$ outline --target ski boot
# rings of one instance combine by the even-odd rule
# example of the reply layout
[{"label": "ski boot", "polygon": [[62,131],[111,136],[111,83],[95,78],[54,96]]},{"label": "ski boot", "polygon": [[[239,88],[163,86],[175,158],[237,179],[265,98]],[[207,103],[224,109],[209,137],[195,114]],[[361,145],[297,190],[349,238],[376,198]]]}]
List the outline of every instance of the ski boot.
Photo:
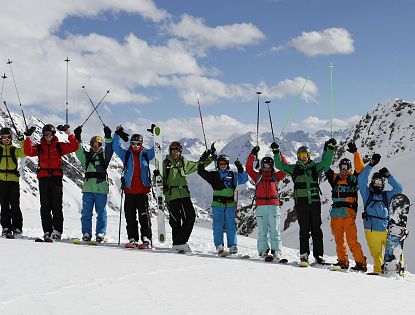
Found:
[{"label": "ski boot", "polygon": [[366,266],[361,263],[355,263],[357,264],[353,267],[351,267],[351,270],[359,272],[363,272],[363,273],[367,272],[367,266]]},{"label": "ski boot", "polygon": [[303,254],[301,255],[300,256],[300,261],[299,266],[302,267],[307,267],[309,266],[308,259],[308,254]]},{"label": "ski boot", "polygon": [[22,234],[22,230],[17,228],[16,227],[13,231],[13,236],[16,237],[20,237]]},{"label": "ski boot", "polygon": [[43,238],[44,238],[44,242],[53,243],[53,239],[51,237],[51,233],[49,232],[45,232]]},{"label": "ski boot", "polygon": [[137,241],[133,238],[131,238],[128,243],[125,244],[125,248],[136,248],[137,246]]},{"label": "ski boot", "polygon": [[61,240],[61,232],[57,231],[58,230],[53,230],[52,235],[51,233],[51,238],[54,242],[55,241]]},{"label": "ski boot", "polygon": [[349,266],[348,262],[346,263],[338,259],[337,263],[333,264],[333,265],[330,270],[334,271],[347,270],[348,270]]},{"label": "ski boot", "polygon": [[145,235],[142,239],[142,244],[138,245],[138,249],[150,249],[152,248],[151,243],[151,242]]},{"label": "ski boot", "polygon": [[85,233],[82,238],[82,241],[87,242],[91,241],[91,237],[89,233]]},{"label": "ski boot", "polygon": [[96,242],[99,243],[105,242],[105,235],[100,233],[99,232],[96,236]]},{"label": "ski boot", "polygon": [[236,254],[238,253],[238,249],[236,245],[234,245],[230,247],[229,250],[229,254]]}]

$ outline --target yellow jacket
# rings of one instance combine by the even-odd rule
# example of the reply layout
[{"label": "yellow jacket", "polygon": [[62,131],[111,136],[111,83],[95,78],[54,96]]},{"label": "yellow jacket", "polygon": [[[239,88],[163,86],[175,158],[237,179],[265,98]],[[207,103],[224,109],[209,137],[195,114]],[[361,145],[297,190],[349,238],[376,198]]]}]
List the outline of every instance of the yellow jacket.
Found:
[{"label": "yellow jacket", "polygon": [[19,178],[15,172],[18,166],[13,160],[11,156],[11,148],[15,147],[15,152],[16,162],[19,157],[24,157],[26,156],[23,151],[23,141],[20,141],[20,147],[16,147],[11,145],[0,144],[0,152],[2,152],[1,156],[0,165],[0,181],[13,181],[18,182]]}]

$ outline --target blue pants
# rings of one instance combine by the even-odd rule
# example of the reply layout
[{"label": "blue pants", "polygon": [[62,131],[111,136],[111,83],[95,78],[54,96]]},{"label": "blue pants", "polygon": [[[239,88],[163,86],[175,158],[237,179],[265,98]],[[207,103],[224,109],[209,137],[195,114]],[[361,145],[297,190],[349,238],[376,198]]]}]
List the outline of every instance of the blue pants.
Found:
[{"label": "blue pants", "polygon": [[237,245],[237,236],[235,218],[235,207],[223,206],[213,206],[212,209],[213,225],[213,229],[214,245],[217,246],[222,244],[223,246],[224,242],[223,237],[224,229],[225,227],[227,238],[227,246],[229,247]]},{"label": "blue pants", "polygon": [[95,210],[97,214],[96,223],[96,235],[101,234],[106,235],[107,219],[107,210],[106,212],[107,194],[98,193],[84,192],[82,199],[83,205],[81,215],[82,234],[88,233],[92,237],[92,223],[93,209],[95,204]]},{"label": "blue pants", "polygon": [[[258,227],[258,235],[257,244],[258,254],[260,255],[270,249],[275,251],[277,255],[281,256],[282,252],[282,245],[280,227],[280,219],[281,215],[280,211],[280,207],[276,205],[263,205],[256,207],[256,216]],[[269,235],[270,247],[268,241],[268,234]]]}]

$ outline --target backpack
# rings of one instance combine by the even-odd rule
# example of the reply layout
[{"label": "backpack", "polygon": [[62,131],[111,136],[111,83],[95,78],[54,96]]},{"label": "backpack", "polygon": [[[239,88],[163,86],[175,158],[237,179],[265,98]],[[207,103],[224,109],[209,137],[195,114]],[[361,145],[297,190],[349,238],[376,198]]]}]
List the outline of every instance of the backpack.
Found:
[{"label": "backpack", "polygon": [[[84,149],[84,151],[86,158],[85,175],[85,179],[93,178],[102,179],[106,180],[107,176],[107,171],[106,171],[108,166],[105,161],[104,156],[104,152],[102,151],[97,154],[90,151],[85,151]],[[96,172],[87,172],[88,167],[89,165],[92,161],[94,157],[94,154],[98,156],[100,163],[105,170],[105,173],[94,171]]]},{"label": "backpack", "polygon": [[3,149],[0,145],[0,162],[2,158],[5,157],[5,158],[10,157],[15,164],[16,167],[12,170],[0,170],[1,173],[10,173],[14,174],[19,177],[20,175],[19,171],[17,170],[18,166],[18,164],[16,154],[16,147],[12,146],[10,149],[10,156],[3,156]]}]

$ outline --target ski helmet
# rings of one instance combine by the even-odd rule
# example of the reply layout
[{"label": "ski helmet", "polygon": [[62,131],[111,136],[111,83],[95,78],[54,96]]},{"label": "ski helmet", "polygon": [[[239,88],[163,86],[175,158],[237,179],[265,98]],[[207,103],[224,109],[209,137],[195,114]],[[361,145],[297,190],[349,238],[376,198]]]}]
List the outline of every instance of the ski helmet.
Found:
[{"label": "ski helmet", "polygon": [[297,153],[297,158],[300,154],[304,153],[307,153],[308,157],[310,157],[310,148],[307,146],[302,146],[298,148]]},{"label": "ski helmet", "polygon": [[266,156],[263,158],[262,159],[260,165],[261,165],[261,169],[264,169],[264,165],[267,164],[272,169],[274,165],[274,161],[272,157]]},{"label": "ski helmet", "polygon": [[1,127],[0,134],[1,135],[10,135],[12,134],[11,129],[7,127],[3,127],[2,129]]},{"label": "ski helmet", "polygon": [[48,131],[52,132],[53,136],[54,135],[56,134],[56,130],[54,126],[50,124],[46,124],[42,129],[42,133],[44,136],[45,132],[50,132]]},{"label": "ski helmet", "polygon": [[172,150],[177,149],[181,152],[182,152],[183,148],[181,144],[179,144],[181,143],[177,141],[173,141],[169,146],[169,151],[171,155]]},{"label": "ski helmet", "polygon": [[90,146],[92,147],[95,142],[97,142],[99,146],[102,146],[103,141],[101,136],[93,136],[90,141]]},{"label": "ski helmet", "polygon": [[383,191],[385,184],[384,178],[383,177],[379,172],[375,172],[372,176],[370,186],[374,191],[375,193],[379,194]]},{"label": "ski helmet", "polygon": [[143,137],[139,134],[133,134],[130,139],[130,143],[133,142],[138,142],[141,146],[143,143]]},{"label": "ski helmet", "polygon": [[229,161],[230,161],[228,156],[224,154],[220,154],[217,158],[216,162],[216,166],[219,170],[219,162],[223,161],[226,162],[227,166],[227,169],[229,169]]},{"label": "ski helmet", "polygon": [[339,163],[339,167],[340,171],[345,170],[351,170],[352,168],[352,164],[350,160],[346,158],[342,158],[344,159],[341,159]]}]

